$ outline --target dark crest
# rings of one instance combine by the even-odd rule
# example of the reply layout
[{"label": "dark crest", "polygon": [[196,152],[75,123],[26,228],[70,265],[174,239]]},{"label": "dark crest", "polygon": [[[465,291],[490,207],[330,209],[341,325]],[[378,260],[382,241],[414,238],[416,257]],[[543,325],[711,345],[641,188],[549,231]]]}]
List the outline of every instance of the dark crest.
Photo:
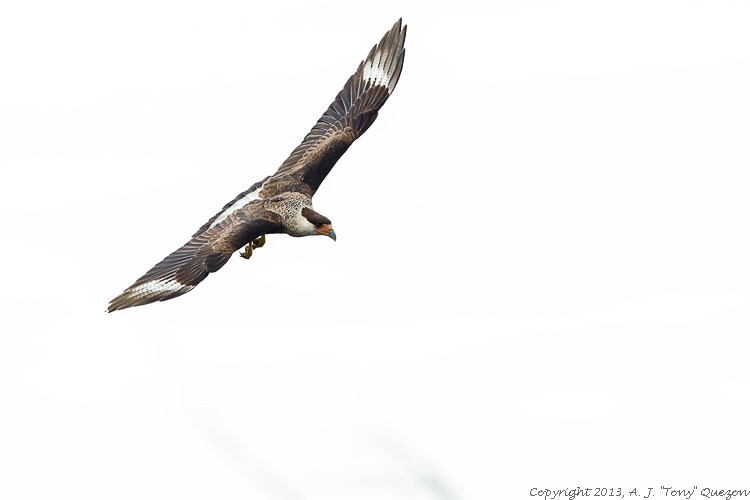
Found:
[{"label": "dark crest", "polygon": [[302,209],[302,215],[311,223],[316,226],[319,226],[325,224],[331,224],[331,221],[329,219],[322,215],[309,208],[306,207]]}]

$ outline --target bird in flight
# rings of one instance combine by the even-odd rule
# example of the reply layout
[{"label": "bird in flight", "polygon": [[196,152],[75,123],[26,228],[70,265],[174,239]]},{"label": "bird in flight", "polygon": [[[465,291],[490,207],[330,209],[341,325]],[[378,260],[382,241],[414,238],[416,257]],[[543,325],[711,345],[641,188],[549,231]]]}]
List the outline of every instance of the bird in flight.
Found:
[{"label": "bird in flight", "polygon": [[325,235],[335,240],[336,236],[330,220],[313,209],[312,198],[334,165],[354,141],[368,129],[377,116],[378,112],[393,91],[399,79],[404,61],[406,26],[399,20],[372,49],[316,124],[275,173],[254,184],[227,204],[197,231],[187,243],[165,258],[109,303],[108,312],[175,298],[192,290],[211,273],[218,271],[237,250],[244,249],[240,256],[249,259],[254,249],[264,246],[266,234],[284,233],[295,237]]}]

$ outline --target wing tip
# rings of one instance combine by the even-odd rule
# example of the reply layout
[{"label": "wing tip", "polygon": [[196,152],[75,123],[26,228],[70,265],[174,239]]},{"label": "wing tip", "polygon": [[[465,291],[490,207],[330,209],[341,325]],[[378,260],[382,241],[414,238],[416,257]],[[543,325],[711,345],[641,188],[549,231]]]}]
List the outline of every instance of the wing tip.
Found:
[{"label": "wing tip", "polygon": [[167,300],[180,296],[192,290],[196,286],[182,284],[174,279],[165,280],[151,280],[137,285],[133,285],[124,291],[119,295],[110,301],[107,310],[108,313],[129,308]]},{"label": "wing tip", "polygon": [[359,78],[367,87],[381,86],[385,87],[390,95],[398,82],[403,64],[405,51],[404,46],[407,28],[403,23],[403,18],[399,18],[389,31],[385,33],[379,42],[374,46],[357,71]]}]

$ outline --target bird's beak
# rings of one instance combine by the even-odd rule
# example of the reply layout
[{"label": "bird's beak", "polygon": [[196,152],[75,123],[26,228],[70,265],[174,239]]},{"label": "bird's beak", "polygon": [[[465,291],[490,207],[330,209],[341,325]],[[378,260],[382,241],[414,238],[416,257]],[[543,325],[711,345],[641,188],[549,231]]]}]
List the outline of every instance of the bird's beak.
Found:
[{"label": "bird's beak", "polygon": [[324,225],[317,226],[315,229],[316,233],[323,235],[325,235],[331,238],[335,241],[336,239],[336,234],[331,225],[329,224],[322,224]]}]

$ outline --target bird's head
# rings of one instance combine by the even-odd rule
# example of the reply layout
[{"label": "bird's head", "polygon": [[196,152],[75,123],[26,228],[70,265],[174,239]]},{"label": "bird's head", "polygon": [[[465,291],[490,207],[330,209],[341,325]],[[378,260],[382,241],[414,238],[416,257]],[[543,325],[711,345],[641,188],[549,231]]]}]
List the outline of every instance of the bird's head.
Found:
[{"label": "bird's head", "polygon": [[308,207],[302,209],[302,215],[313,227],[309,235],[324,235],[329,237],[335,241],[336,239],[336,234],[332,227],[331,222],[328,218],[318,213]]}]

